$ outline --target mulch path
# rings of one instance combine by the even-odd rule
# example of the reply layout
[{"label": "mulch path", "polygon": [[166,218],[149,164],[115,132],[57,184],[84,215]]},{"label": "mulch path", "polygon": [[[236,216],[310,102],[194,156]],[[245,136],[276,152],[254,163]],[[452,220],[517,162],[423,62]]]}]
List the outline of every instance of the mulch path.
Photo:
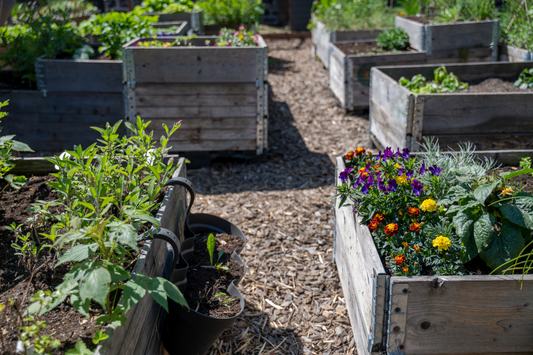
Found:
[{"label": "mulch path", "polygon": [[367,146],[369,118],[345,115],[328,88],[328,71],[312,57],[311,40],[289,40],[267,40],[269,47],[269,83],[272,90],[269,96],[269,152],[266,158],[245,162],[227,161],[187,172],[199,194],[193,213],[202,212],[216,214],[239,226],[249,240],[241,255],[249,269],[239,287],[246,299],[246,308],[233,327],[227,330],[211,349],[209,354],[356,354],[355,346],[344,298],[335,265],[331,263],[333,248],[333,235],[332,196],[334,195],[335,157],[359,146]]}]

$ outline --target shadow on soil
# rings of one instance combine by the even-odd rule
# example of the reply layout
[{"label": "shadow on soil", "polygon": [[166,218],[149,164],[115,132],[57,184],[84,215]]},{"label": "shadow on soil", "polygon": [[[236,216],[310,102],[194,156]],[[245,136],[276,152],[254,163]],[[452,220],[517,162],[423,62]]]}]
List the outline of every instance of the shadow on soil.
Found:
[{"label": "shadow on soil", "polygon": [[274,101],[271,89],[269,89],[269,116],[268,139],[269,151],[263,156],[256,156],[251,159],[224,157],[211,160],[192,155],[182,154],[192,161],[192,166],[188,166],[187,174],[199,193],[210,194],[220,194],[247,191],[265,191],[299,189],[308,189],[331,185],[334,180],[334,166],[327,155],[309,151],[302,136],[294,124],[294,120],[289,107],[285,102]]}]

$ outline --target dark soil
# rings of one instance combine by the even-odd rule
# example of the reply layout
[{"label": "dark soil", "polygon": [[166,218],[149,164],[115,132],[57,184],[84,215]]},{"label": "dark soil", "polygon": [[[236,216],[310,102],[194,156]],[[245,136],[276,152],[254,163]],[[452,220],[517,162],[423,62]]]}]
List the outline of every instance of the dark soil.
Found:
[{"label": "dark soil", "polygon": [[241,238],[226,234],[221,234],[215,235],[216,246],[212,263],[216,263],[216,259],[220,250],[225,251],[219,262],[230,270],[226,271],[202,267],[203,266],[210,266],[210,258],[206,246],[208,234],[198,237],[196,242],[194,256],[189,262],[190,267],[187,276],[187,288],[184,294],[190,308],[195,310],[200,313],[215,318],[228,318],[237,315],[241,310],[239,299],[227,294],[227,289],[232,282],[244,276],[244,267],[231,259],[231,255],[234,251],[244,248],[244,243]]},{"label": "dark soil", "polygon": [[0,73],[0,90],[37,90],[36,83],[29,84],[29,83],[25,78],[24,80],[19,76],[15,75],[12,70],[2,70]]},{"label": "dark soil", "polygon": [[395,50],[391,51],[383,49],[377,45],[375,41],[360,41],[362,42],[346,43],[340,43],[335,45],[344,53],[348,55],[352,54],[361,55],[391,54],[402,53],[410,52],[407,50],[400,50],[402,51]]},{"label": "dark soil", "polygon": [[[520,190],[525,192],[532,193],[533,189],[533,176],[530,174],[525,174],[523,175],[517,176],[511,179],[510,182],[517,190]],[[507,172],[511,172],[520,170],[523,168],[511,167],[508,166],[497,169],[496,173]]]},{"label": "dark soil", "polygon": [[521,89],[518,87],[514,86],[512,81],[508,81],[498,78],[490,78],[486,79],[479,83],[474,83],[470,84],[469,88],[461,91],[461,92],[466,93],[483,93],[506,92],[533,92],[533,89]]}]

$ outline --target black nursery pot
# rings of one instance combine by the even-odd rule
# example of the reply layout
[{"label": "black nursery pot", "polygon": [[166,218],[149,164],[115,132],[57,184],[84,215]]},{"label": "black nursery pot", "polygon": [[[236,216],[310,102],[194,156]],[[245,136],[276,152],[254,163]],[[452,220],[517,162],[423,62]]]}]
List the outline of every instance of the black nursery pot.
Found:
[{"label": "black nursery pot", "polygon": [[[169,299],[169,312],[166,316],[164,326],[161,332],[162,341],[167,352],[171,355],[204,355],[225,330],[234,324],[238,316],[242,313],[245,304],[243,296],[236,287],[241,279],[233,280],[226,292],[239,299],[241,310],[237,315],[227,318],[214,318],[199,313],[193,310],[189,310],[174,302]],[[240,237],[246,243],[246,239],[243,233],[236,226],[224,219],[216,216],[205,214],[190,214],[188,220],[189,227],[194,234],[205,233],[225,233]],[[189,266],[184,259],[190,259],[194,252],[194,238],[188,238],[181,245],[181,251],[187,250],[186,257],[181,260],[173,274],[172,281],[183,291],[187,285],[186,272]],[[235,250],[230,258],[244,266],[244,275],[248,271],[238,253],[241,250]]]}]

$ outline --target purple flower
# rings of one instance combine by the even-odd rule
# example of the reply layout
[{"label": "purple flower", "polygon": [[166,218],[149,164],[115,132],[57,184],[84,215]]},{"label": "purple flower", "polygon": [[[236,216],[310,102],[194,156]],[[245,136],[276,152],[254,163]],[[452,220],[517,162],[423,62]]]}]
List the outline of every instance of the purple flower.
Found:
[{"label": "purple flower", "polygon": [[381,158],[382,160],[382,153],[380,149],[376,159],[379,161]]},{"label": "purple flower", "polygon": [[430,166],[428,170],[435,176],[439,176],[441,171],[443,170],[442,168],[438,168],[437,165]]},{"label": "purple flower", "polygon": [[396,155],[395,155],[398,160],[400,157],[400,152],[398,147],[397,150]]},{"label": "purple flower", "polygon": [[396,181],[397,180],[392,179],[388,181],[388,184],[391,191],[396,192],[398,187],[398,185]]},{"label": "purple flower", "polygon": [[409,169],[408,169],[406,173],[407,180],[408,178],[409,180],[413,178],[413,174],[414,174],[413,170]]},{"label": "purple flower", "polygon": [[361,188],[361,192],[364,194],[368,194],[369,190],[369,188],[368,184],[366,184]]},{"label": "purple flower", "polygon": [[405,148],[402,151],[402,155],[403,159],[409,159],[410,155],[409,149]]},{"label": "purple flower", "polygon": [[420,171],[420,175],[423,175],[425,172],[425,163],[422,163],[422,165]]},{"label": "purple flower", "polygon": [[404,171],[404,168],[400,168],[400,170],[398,172],[398,176],[402,176]]},{"label": "purple flower", "polygon": [[394,154],[391,148],[389,147],[387,147],[383,153],[383,160],[386,161],[388,157],[389,158],[391,158],[395,155]]},{"label": "purple flower", "polygon": [[352,168],[347,168],[339,174],[339,179],[341,179],[342,183],[346,183],[349,179],[349,174],[352,170]]},{"label": "purple flower", "polygon": [[414,179],[411,184],[412,189],[413,187],[413,192],[415,196],[420,196],[421,193],[423,189],[423,186],[418,180]]},{"label": "purple flower", "polygon": [[389,188],[384,185],[383,183],[379,183],[379,185],[378,185],[381,191],[386,195],[388,195],[389,191]]}]

